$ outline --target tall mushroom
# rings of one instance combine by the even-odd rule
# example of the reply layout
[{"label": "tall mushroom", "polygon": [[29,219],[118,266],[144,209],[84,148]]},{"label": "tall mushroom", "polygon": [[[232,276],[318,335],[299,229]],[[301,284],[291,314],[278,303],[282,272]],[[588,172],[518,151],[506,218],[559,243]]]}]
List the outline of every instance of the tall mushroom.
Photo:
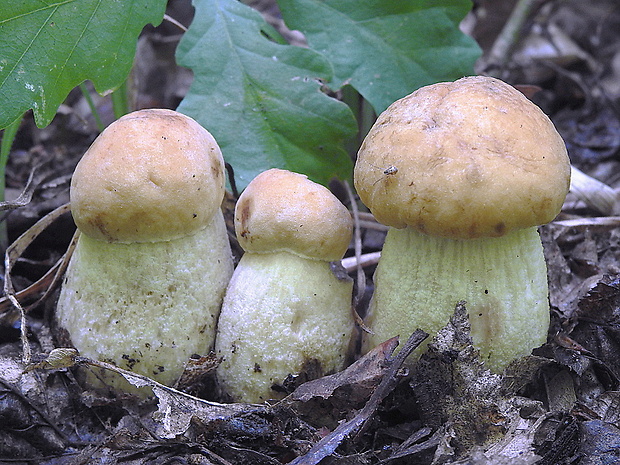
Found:
[{"label": "tall mushroom", "polygon": [[508,84],[490,77],[467,77],[451,83],[440,83],[422,88],[394,103],[380,116],[362,144],[355,167],[355,185],[361,199],[381,223],[390,226],[375,277],[375,293],[370,306],[367,324],[375,334],[365,337],[366,349],[397,334],[405,336],[418,327],[432,334],[446,324],[458,301],[467,301],[473,341],[487,365],[498,372],[511,361],[545,342],[549,323],[548,293],[546,268],[537,226],[551,221],[559,212],[569,187],[570,167],[565,145],[549,119],[537,106]]},{"label": "tall mushroom", "polygon": [[247,187],[238,200],[235,211],[236,235],[245,252],[238,265],[227,289],[218,325],[215,353],[223,359],[216,373],[223,390],[235,401],[256,402],[282,397],[282,393],[271,388],[281,383],[290,374],[295,375],[311,367],[316,375],[343,369],[354,326],[351,310],[352,282],[348,277],[337,277],[330,267],[330,261],[339,261],[347,250],[351,237],[352,224],[349,212],[328,189],[309,180],[305,176],[284,170],[272,169],[258,175]]},{"label": "tall mushroom", "polygon": [[56,318],[63,335],[85,356],[111,362],[169,385],[174,383],[183,371],[185,363],[192,354],[203,354],[212,349],[216,323],[225,289],[233,270],[232,257],[220,204],[223,200],[225,177],[221,152],[214,138],[193,119],[171,110],[153,109],[138,111],[124,116],[105,129],[80,160],[73,175],[70,192],[72,216],[81,233],[65,277],[57,306]]}]

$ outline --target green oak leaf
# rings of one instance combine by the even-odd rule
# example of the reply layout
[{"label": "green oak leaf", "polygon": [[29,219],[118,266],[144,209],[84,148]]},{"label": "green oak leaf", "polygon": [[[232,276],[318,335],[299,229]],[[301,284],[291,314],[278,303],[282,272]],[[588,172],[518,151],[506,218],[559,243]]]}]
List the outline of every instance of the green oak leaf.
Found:
[{"label": "green oak leaf", "polygon": [[278,0],[283,17],[287,25],[304,33],[310,46],[327,57],[334,67],[334,77],[329,85],[336,90],[348,82],[372,105],[377,113],[382,112],[389,104],[422,86],[442,81],[450,81],[473,73],[473,64],[481,53],[475,41],[459,31],[459,23],[471,8],[471,0]]},{"label": "green oak leaf", "polygon": [[344,141],[356,133],[356,122],[348,106],[322,93],[320,79],[327,80],[331,78],[331,67],[324,57],[309,49],[274,43],[265,36],[267,25],[259,13],[235,0],[195,0],[196,13],[193,22],[177,48],[178,63],[194,71],[194,80],[178,110],[194,118],[210,131],[219,143],[225,158],[234,167],[237,185],[242,189],[259,173],[271,167],[287,169],[305,174],[315,181],[325,183],[332,177],[349,178],[351,171],[352,163],[344,148]]},{"label": "green oak leaf", "polygon": [[138,35],[146,23],[159,24],[163,17],[166,5],[166,0],[60,0],[54,1],[21,0],[0,2],[0,11],[0,116],[0,128],[6,127],[29,109],[33,110],[37,126],[46,126],[53,118],[59,106],[72,88],[90,78],[99,94],[110,91],[121,85],[129,73],[132,66]]}]

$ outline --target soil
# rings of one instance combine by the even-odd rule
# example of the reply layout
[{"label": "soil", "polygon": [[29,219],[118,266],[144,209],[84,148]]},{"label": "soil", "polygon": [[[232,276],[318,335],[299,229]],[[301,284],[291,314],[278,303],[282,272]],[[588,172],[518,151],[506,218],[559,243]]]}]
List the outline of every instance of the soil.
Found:
[{"label": "soil", "polygon": [[[599,181],[591,189],[573,188],[558,219],[540,229],[548,263],[552,322],[547,343],[511,366],[500,376],[485,370],[471,344],[464,308],[458,305],[451,320],[414,367],[404,367],[402,355],[392,356],[396,341],[388,341],[338,374],[311,380],[313,371],[283,381],[282,389],[290,393],[283,401],[263,405],[221,404],[212,376],[213,356],[199,359],[178,387],[192,396],[154,385],[155,398],[143,399],[118,391],[97,392],[81,385],[79,374],[90,362],[69,351],[53,352],[58,339],[51,324],[54,307],[54,278],[48,272],[60,261],[70,245],[75,228],[69,214],[60,214],[49,224],[34,226],[39,220],[68,202],[69,181],[76,163],[100,131],[80,91],[72,91],[50,126],[39,130],[27,115],[18,133],[7,167],[7,201],[5,206],[11,281],[27,311],[26,320],[32,363],[24,373],[20,314],[5,297],[0,304],[0,463],[23,464],[331,464],[608,464],[620,462],[620,165],[620,7],[616,0],[539,0],[514,38],[501,50],[498,39],[516,2],[511,0],[475,0],[472,13],[463,21],[463,29],[477,40],[484,52],[475,72],[495,76],[519,87],[548,113],[565,140],[573,166]],[[175,25],[166,22],[158,28],[146,28],[140,40],[134,77],[133,107],[176,107],[191,81],[191,73],[174,65],[173,52],[180,35]],[[380,250],[385,231],[379,225],[362,221],[362,253]],[[188,26],[193,12],[189,0],[170,0],[167,14]],[[358,310],[361,314],[372,290],[373,264],[364,268],[366,285],[358,289]],[[91,94],[105,125],[113,120],[110,99]],[[408,341],[401,340],[401,355],[420,342],[416,332]],[[255,2],[266,15],[273,14],[272,2]],[[235,199],[231,194],[224,210],[230,221]],[[337,193],[347,192],[340,183],[332,186]]]}]

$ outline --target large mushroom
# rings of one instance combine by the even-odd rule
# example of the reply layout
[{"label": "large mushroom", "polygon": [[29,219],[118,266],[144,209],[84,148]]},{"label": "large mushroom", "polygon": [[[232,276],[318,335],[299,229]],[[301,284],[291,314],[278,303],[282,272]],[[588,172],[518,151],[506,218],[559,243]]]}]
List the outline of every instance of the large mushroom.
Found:
[{"label": "large mushroom", "polygon": [[349,276],[339,277],[331,270],[330,263],[339,261],[347,250],[351,237],[352,224],[349,212],[328,189],[311,181],[305,176],[285,170],[271,169],[258,175],[247,187],[239,198],[235,210],[236,235],[245,252],[238,265],[227,289],[218,325],[216,352],[222,360],[217,370],[217,378],[224,392],[234,401],[257,402],[282,397],[281,384],[288,375],[297,375],[306,370],[316,376],[340,370],[344,367],[354,327],[351,308],[352,282]]},{"label": "large mushroom", "polygon": [[224,165],[220,150],[212,135],[191,118],[171,110],[153,109],[138,111],[124,116],[106,128],[80,160],[73,175],[70,192],[72,216],[81,233],[65,277],[57,306],[56,319],[64,337],[84,356],[110,362],[169,385],[177,381],[190,355],[207,353],[213,346],[216,322],[226,286],[233,272],[232,256],[220,206],[224,195]]},{"label": "large mushroom", "polygon": [[527,354],[546,341],[549,322],[547,273],[537,226],[549,222],[559,213],[569,187],[570,167],[565,145],[548,117],[521,93],[502,81],[488,77],[467,77],[451,83],[440,83],[422,88],[394,103],[381,114],[362,144],[355,167],[355,185],[361,199],[381,223],[390,226],[375,277],[375,290],[366,323],[374,333],[365,338],[365,350],[395,335],[406,336],[417,328],[434,333],[446,324],[458,301],[466,300],[474,344],[489,367],[498,372],[514,359]]}]

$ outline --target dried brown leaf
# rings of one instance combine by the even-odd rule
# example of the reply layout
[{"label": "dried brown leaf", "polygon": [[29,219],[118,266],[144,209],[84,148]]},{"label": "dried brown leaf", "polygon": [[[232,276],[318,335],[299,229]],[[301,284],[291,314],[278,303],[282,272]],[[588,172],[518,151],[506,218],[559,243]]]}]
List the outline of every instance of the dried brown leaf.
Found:
[{"label": "dried brown leaf", "polygon": [[363,357],[351,365],[343,371],[321,378],[307,382],[298,387],[287,399],[287,401],[306,402],[316,398],[327,399],[336,396],[341,400],[352,406],[358,405],[366,401],[379,383],[384,375],[389,365],[389,359],[398,345],[398,338],[393,338],[376,347]]},{"label": "dried brown leaf", "polygon": [[406,358],[410,355],[412,351],[420,345],[428,335],[421,330],[417,330],[410,337],[391,363],[381,382],[374,391],[365,406],[350,420],[342,423],[333,431],[312,447],[308,453],[292,461],[289,465],[316,465],[326,457],[330,456],[345,439],[355,435],[360,436],[368,422],[375,412],[381,402],[396,386],[400,378],[399,373]]}]

